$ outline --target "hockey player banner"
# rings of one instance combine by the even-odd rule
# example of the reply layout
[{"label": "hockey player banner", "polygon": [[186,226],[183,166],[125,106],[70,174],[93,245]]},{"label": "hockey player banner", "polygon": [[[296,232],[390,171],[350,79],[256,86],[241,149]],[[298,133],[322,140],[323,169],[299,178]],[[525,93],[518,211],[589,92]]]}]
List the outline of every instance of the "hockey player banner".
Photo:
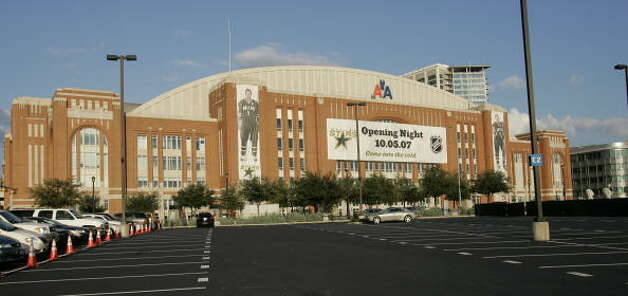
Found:
[{"label": "hockey player banner", "polygon": [[[377,121],[358,121],[358,127],[360,146],[360,161],[367,161],[426,163],[447,163],[446,136],[446,128],[438,127],[381,122]],[[327,131],[328,159],[341,160],[357,160],[357,136],[355,120],[333,119],[327,119]]]},{"label": "hockey player banner", "polygon": [[499,171],[507,175],[506,164],[505,135],[504,112],[491,112],[491,120],[493,136],[494,168],[495,171]]},{"label": "hockey player banner", "polygon": [[240,180],[247,180],[256,177],[261,177],[261,170],[259,156],[259,112],[258,85],[237,84],[236,88],[238,123],[239,170],[239,174]]}]

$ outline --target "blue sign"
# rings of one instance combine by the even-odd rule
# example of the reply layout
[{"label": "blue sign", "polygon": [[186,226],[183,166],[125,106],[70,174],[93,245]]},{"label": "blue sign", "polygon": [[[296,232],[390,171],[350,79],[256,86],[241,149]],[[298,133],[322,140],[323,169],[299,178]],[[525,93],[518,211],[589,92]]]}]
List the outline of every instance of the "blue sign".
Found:
[{"label": "blue sign", "polygon": [[543,159],[541,154],[530,154],[529,157],[529,165],[539,167],[543,165]]}]

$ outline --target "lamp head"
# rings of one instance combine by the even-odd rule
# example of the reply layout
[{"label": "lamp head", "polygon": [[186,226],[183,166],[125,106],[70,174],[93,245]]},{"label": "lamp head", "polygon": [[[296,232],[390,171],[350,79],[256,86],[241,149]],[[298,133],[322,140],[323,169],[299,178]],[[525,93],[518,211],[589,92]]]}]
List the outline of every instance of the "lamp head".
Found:
[{"label": "lamp head", "polygon": [[614,66],[614,69],[619,70],[623,70],[627,68],[628,66],[628,65],[624,64],[618,64]]},{"label": "lamp head", "polygon": [[120,58],[119,57],[118,55],[112,55],[108,54],[106,57],[107,60],[110,61],[116,61]]}]

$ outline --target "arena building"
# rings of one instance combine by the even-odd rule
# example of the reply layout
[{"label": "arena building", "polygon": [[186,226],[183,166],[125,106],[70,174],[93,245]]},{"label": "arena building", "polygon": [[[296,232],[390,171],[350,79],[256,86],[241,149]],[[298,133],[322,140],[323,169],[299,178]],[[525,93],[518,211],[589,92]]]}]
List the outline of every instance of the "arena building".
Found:
[{"label": "arena building", "polygon": [[[187,184],[198,183],[219,191],[227,185],[256,176],[290,179],[298,178],[306,172],[359,175],[382,174],[391,178],[403,176],[419,182],[427,168],[437,165],[471,180],[485,170],[499,170],[507,175],[513,188],[511,193],[499,195],[494,199],[506,201],[533,199],[534,185],[526,159],[530,151],[529,135],[514,136],[509,133],[507,111],[501,107],[487,104],[477,105],[459,96],[429,85],[394,75],[350,68],[321,66],[278,66],[246,69],[209,76],[178,87],[141,104],[121,104],[118,95],[114,92],[64,88],[56,90],[51,98],[17,97],[13,102],[11,113],[11,132],[4,137],[4,181],[6,186],[15,189],[7,193],[4,205],[9,208],[34,206],[28,190],[48,178],[73,179],[91,193],[93,176],[95,189],[109,211],[115,214],[121,210],[121,162],[120,125],[124,110],[127,122],[128,192],[157,191],[162,197],[163,209],[173,204],[170,197]],[[557,131],[540,131],[538,137],[540,150],[546,160],[540,174],[544,199],[572,199],[569,140],[564,133]],[[366,103],[357,107],[347,103]],[[358,137],[360,166],[358,169]]]}]

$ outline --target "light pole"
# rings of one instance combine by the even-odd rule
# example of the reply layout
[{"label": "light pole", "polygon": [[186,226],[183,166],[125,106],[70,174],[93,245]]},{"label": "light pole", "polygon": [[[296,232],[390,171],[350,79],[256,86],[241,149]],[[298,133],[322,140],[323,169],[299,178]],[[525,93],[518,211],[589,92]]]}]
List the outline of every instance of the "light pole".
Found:
[{"label": "light pole", "polygon": [[137,55],[107,55],[106,58],[109,61],[120,61],[120,95],[121,133],[121,182],[122,192],[122,218],[121,231],[123,237],[128,237],[129,231],[128,233],[129,228],[126,222],[126,209],[127,187],[127,164],[126,160],[127,156],[126,145],[126,114],[124,110],[124,61],[137,61]]},{"label": "light pole", "polygon": [[96,207],[95,190],[95,180],[96,180],[95,176],[92,176],[91,181],[92,179],[92,191],[93,207],[92,209],[93,213],[96,213]]},{"label": "light pole", "polygon": [[363,210],[363,206],[362,187],[362,177],[360,171],[361,167],[360,160],[360,147],[359,134],[360,134],[358,125],[357,108],[359,107],[363,107],[367,105],[364,101],[359,103],[347,103],[347,107],[353,107],[355,123],[356,127],[357,155],[357,169],[358,177],[359,185],[358,183],[359,193],[359,208],[360,214]]},{"label": "light pole", "polygon": [[619,70],[619,71],[624,70],[625,74],[626,83],[627,99],[627,104],[628,102],[628,65],[624,64],[618,64],[614,66],[614,69]]},{"label": "light pole", "polygon": [[[536,121],[534,95],[533,77],[530,47],[527,8],[527,0],[520,0],[523,39],[524,55],[526,74],[527,93],[529,113],[529,120],[531,135],[531,146],[532,154],[537,154],[538,150],[538,145],[536,135]],[[535,184],[535,195],[537,206],[537,216],[533,225],[533,232],[534,240],[543,241],[549,240],[549,223],[544,220],[542,208],[542,197],[540,185],[541,185],[538,165],[534,166],[533,169]]]}]

